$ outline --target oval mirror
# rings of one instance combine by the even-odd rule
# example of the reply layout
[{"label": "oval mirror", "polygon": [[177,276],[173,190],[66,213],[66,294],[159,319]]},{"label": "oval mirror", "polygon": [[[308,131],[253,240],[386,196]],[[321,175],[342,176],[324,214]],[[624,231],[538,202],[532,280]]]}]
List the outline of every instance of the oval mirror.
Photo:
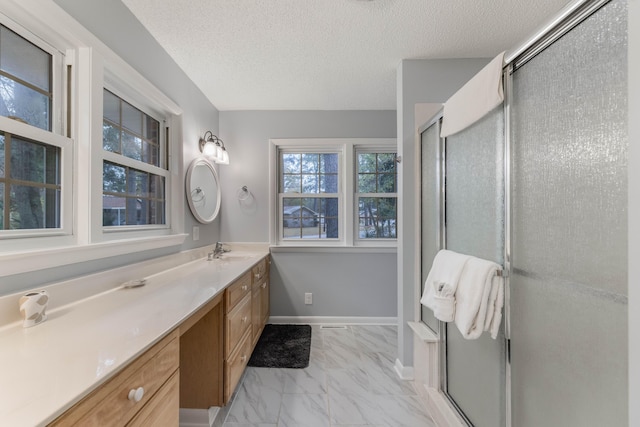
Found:
[{"label": "oval mirror", "polygon": [[186,194],[189,206],[195,218],[201,223],[205,224],[210,223],[215,219],[219,212],[221,199],[217,173],[212,164],[206,160],[201,158],[193,160],[188,169],[186,177]]}]

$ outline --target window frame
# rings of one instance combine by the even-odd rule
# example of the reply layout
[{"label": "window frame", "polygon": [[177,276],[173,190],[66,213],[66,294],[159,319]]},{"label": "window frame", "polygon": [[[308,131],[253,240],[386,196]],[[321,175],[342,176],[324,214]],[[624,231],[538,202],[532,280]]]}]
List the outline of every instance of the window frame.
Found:
[{"label": "window frame", "polygon": [[0,116],[0,131],[9,134],[13,137],[46,145],[59,148],[60,176],[60,227],[52,228],[5,230],[0,230],[0,242],[10,241],[12,250],[26,251],[46,246],[65,245],[74,243],[73,230],[75,215],[73,207],[74,190],[73,185],[74,155],[74,145],[72,140],[66,136],[68,132],[65,125],[67,116],[65,95],[67,86],[65,75],[66,56],[59,48],[37,36],[36,34],[3,13],[0,13],[0,24],[51,56],[51,67],[50,82],[51,86],[50,117],[50,130],[42,129],[36,126],[18,121],[4,116]]},{"label": "window frame", "polygon": [[[133,225],[111,226],[104,226],[102,220],[100,221],[103,233],[140,232],[154,230],[165,230],[171,228],[171,211],[170,207],[171,187],[171,176],[168,163],[168,156],[169,146],[171,141],[167,141],[167,123],[171,119],[157,109],[152,109],[143,107],[134,99],[129,99],[129,97],[121,93],[119,89],[105,80],[104,89],[110,92],[121,100],[131,105],[139,110],[143,113],[159,122],[159,141],[160,150],[159,155],[162,160],[160,164],[165,163],[166,169],[161,166],[157,166],[125,156],[124,154],[120,154],[104,150],[103,145],[103,140],[100,141],[100,150],[102,157],[102,163],[107,162],[149,173],[165,178],[164,189],[165,198],[164,213],[165,222],[161,224]],[[101,181],[102,186],[104,183],[104,176]],[[104,114],[102,114],[103,118],[104,123]],[[105,193],[101,190],[101,194]]]},{"label": "window frame", "polygon": [[[397,153],[397,143],[395,138],[309,138],[297,139],[269,139],[269,165],[270,187],[269,228],[270,242],[272,246],[284,248],[363,247],[396,248],[398,239],[385,238],[381,239],[358,239],[358,218],[356,184],[356,152],[363,150],[378,150],[378,152],[392,152]],[[280,152],[313,153],[339,152],[339,239],[283,239],[283,222],[282,195],[279,188],[280,180]]]},{"label": "window frame", "polygon": [[[378,246],[376,245],[386,246],[383,242],[397,242],[398,236],[398,177],[397,150],[395,146],[391,151],[391,147],[375,146],[360,145],[355,147],[354,160],[354,232],[354,240],[356,245],[371,246]],[[394,198],[396,201],[396,218],[395,220],[396,238],[363,238],[359,237],[359,202],[360,198]],[[358,154],[395,154],[394,162],[396,162],[394,176],[395,174],[395,187],[396,191],[393,193],[360,193],[358,187],[359,181]],[[376,170],[376,177],[378,175]]]}]

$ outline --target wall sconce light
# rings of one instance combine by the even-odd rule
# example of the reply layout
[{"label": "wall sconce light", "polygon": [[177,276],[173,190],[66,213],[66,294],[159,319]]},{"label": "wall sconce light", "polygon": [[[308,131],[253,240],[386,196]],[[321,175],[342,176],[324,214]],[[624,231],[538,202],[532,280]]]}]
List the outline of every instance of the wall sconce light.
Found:
[{"label": "wall sconce light", "polygon": [[199,139],[199,144],[200,150],[204,155],[212,160],[216,163],[221,164],[229,164],[229,156],[227,151],[222,140],[220,139],[210,131],[207,131],[202,138]]}]

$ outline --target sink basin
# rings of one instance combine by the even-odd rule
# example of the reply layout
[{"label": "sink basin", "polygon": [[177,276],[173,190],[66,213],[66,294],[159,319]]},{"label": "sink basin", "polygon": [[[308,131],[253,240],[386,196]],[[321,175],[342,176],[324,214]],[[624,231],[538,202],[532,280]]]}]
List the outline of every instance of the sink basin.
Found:
[{"label": "sink basin", "polygon": [[249,260],[257,257],[256,256],[255,254],[250,254],[243,252],[235,252],[231,251],[233,252],[227,252],[223,254],[220,258],[214,259],[214,261],[238,261]]}]

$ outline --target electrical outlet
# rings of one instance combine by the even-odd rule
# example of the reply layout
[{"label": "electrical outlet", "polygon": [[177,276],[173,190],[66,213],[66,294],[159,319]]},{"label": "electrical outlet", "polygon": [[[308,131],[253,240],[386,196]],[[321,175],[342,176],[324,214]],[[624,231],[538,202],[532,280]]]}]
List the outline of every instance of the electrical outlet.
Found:
[{"label": "electrical outlet", "polygon": [[312,293],[305,293],[305,304],[307,305],[311,305],[312,303]]},{"label": "electrical outlet", "polygon": [[197,226],[193,226],[192,235],[193,241],[198,241],[199,239],[199,227]]}]

